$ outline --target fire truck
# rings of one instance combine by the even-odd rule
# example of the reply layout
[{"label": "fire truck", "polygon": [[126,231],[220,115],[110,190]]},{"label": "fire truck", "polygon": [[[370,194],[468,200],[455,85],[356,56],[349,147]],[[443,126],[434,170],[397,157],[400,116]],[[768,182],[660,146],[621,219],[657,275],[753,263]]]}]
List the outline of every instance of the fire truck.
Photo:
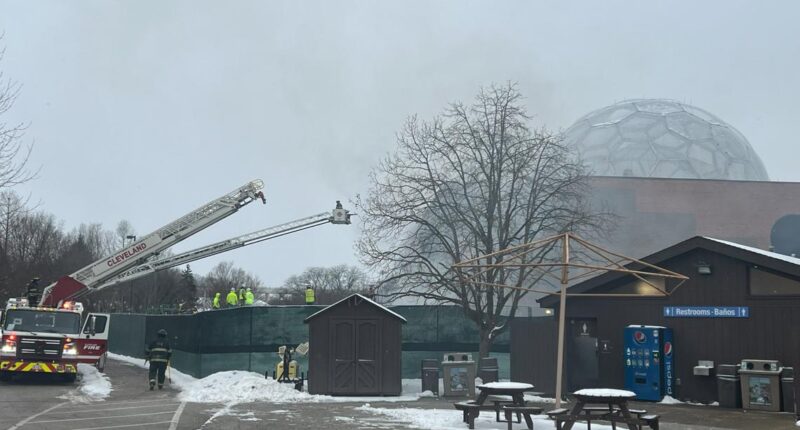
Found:
[{"label": "fire truck", "polygon": [[148,258],[155,257],[158,253],[233,214],[246,205],[258,199],[265,203],[262,180],[254,180],[221,197],[210,202],[132,243],[111,255],[98,260],[71,274],[62,277],[44,289],[38,303],[31,303],[31,298],[13,298],[9,300],[0,319],[2,326],[0,342],[0,379],[7,380],[15,373],[34,372],[56,374],[71,382],[76,378],[78,362],[92,364],[102,370],[106,361],[110,314],[90,313],[83,319],[83,305],[77,300],[84,294],[109,285],[109,281],[132,269],[145,263]]}]

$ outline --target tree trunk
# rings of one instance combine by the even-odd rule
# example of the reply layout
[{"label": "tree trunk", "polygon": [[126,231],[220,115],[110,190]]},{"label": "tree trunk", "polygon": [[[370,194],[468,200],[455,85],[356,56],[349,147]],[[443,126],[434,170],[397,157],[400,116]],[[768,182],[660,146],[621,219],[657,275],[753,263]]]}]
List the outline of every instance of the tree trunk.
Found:
[{"label": "tree trunk", "polygon": [[482,327],[480,328],[479,355],[480,358],[488,357],[493,341],[490,337],[491,329]]}]

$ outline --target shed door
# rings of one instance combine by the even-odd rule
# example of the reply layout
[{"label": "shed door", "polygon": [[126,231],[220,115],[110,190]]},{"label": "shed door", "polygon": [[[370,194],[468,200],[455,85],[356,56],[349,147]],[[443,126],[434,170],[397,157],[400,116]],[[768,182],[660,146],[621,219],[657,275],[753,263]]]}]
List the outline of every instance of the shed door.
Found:
[{"label": "shed door", "polygon": [[378,320],[356,320],[356,393],[380,393],[379,374],[379,364],[378,357],[379,351]]},{"label": "shed door", "polygon": [[354,320],[332,319],[331,332],[333,366],[331,389],[332,393],[355,393],[355,324]]}]

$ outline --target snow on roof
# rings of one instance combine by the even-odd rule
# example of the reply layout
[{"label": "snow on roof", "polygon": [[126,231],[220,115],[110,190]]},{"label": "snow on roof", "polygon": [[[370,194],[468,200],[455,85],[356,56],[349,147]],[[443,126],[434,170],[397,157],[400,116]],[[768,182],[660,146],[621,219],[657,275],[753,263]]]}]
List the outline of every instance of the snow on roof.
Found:
[{"label": "snow on roof", "polygon": [[800,258],[797,258],[761,249],[740,244],[723,240],[710,237],[703,237],[706,239],[714,241],[723,244],[741,249],[750,252],[766,256],[775,259],[784,261],[796,265],[800,265]]},{"label": "snow on roof", "polygon": [[347,297],[318,311],[310,316],[306,317],[304,321],[307,321],[332,308],[346,301],[355,296],[375,306],[396,317],[402,321],[407,323],[407,320],[401,315],[378,303],[360,294],[354,294]]}]

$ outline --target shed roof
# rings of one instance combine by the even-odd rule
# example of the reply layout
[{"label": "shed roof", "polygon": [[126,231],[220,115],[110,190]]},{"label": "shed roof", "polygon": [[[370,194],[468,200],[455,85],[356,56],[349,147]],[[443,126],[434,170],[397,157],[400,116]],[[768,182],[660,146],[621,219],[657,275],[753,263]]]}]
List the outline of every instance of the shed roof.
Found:
[{"label": "shed roof", "polygon": [[305,318],[304,323],[306,323],[310,320],[320,315],[333,308],[341,305],[345,303],[350,299],[355,298],[376,307],[381,310],[394,317],[400,319],[404,324],[407,320],[403,316],[376,302],[360,294],[354,294],[328,306],[309,316]]},{"label": "shed roof", "polygon": [[[641,259],[641,260],[654,265],[661,265],[665,261],[698,249],[703,249],[753,264],[767,268],[796,277],[800,277],[800,258],[793,257],[740,244],[724,240],[701,236],[696,236],[661,250]],[[574,294],[585,293],[629,275],[619,272],[607,272],[569,287],[569,292]],[[559,296],[548,296],[536,300],[544,307],[551,307],[559,302]],[[632,269],[643,269],[640,264],[632,263],[625,266]]]}]

